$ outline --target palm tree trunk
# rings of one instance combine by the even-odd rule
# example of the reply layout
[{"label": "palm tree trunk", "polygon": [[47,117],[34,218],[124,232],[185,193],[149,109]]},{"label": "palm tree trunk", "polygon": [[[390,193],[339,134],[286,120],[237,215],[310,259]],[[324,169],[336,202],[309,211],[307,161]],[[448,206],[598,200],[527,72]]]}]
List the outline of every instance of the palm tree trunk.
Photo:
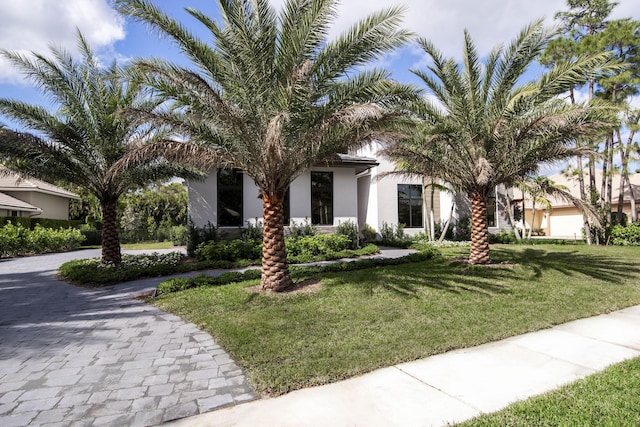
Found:
[{"label": "palm tree trunk", "polygon": [[284,195],[271,194],[263,193],[263,242],[262,259],[261,282],[262,289],[278,292],[283,291],[294,285],[288,269],[284,236],[284,221],[283,203]]},{"label": "palm tree trunk", "polygon": [[120,264],[122,260],[121,255],[121,250],[119,236],[117,228],[117,202],[111,200],[109,201],[101,202],[103,218],[102,241],[102,262],[107,263]]},{"label": "palm tree trunk", "polygon": [[488,238],[487,201],[487,197],[476,192],[470,195],[472,203],[471,245],[471,249],[469,259],[469,264],[486,264],[490,262],[489,242]]}]

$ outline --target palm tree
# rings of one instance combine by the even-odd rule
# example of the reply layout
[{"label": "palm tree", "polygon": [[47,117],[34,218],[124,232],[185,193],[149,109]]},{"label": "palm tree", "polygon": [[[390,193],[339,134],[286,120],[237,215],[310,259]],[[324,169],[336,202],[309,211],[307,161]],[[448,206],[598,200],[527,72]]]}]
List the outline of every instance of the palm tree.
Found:
[{"label": "palm tree", "polygon": [[492,50],[483,65],[469,33],[465,32],[465,42],[462,65],[446,58],[427,40],[421,38],[418,42],[434,63],[426,70],[411,70],[422,79],[434,98],[433,102],[427,99],[420,107],[419,113],[424,119],[420,136],[409,140],[401,141],[388,149],[387,154],[392,158],[418,163],[423,170],[432,169],[435,176],[466,192],[472,202],[472,242],[469,264],[482,264],[490,262],[487,213],[487,198],[500,183],[509,187],[527,175],[535,173],[541,163],[558,161],[576,154],[575,140],[609,125],[610,109],[595,104],[583,105],[572,105],[558,96],[577,84],[600,67],[609,66],[607,54],[578,57],[573,63],[558,65],[535,81],[522,84],[523,75],[542,51],[554,34],[539,21],[528,26],[505,48],[498,46]]},{"label": "palm tree", "polygon": [[78,45],[82,60],[74,60],[69,53],[60,49],[51,48],[52,59],[34,52],[32,57],[2,50],[1,54],[10,61],[49,98],[56,104],[57,111],[50,112],[45,106],[35,105],[11,99],[0,99],[0,112],[22,126],[27,131],[17,131],[0,126],[0,157],[11,170],[38,178],[64,182],[81,187],[99,200],[103,218],[102,247],[102,262],[117,264],[121,262],[120,244],[116,221],[118,198],[127,191],[161,179],[167,179],[177,174],[194,176],[182,167],[175,167],[163,161],[153,160],[121,169],[114,168],[118,160],[142,142],[166,137],[166,129],[140,125],[138,115],[126,114],[127,111],[152,111],[158,102],[144,95],[144,88],[139,80],[124,81],[122,76],[125,71],[114,62],[109,68],[102,68],[82,35],[78,31]]},{"label": "palm tree", "polygon": [[287,0],[279,13],[265,0],[219,0],[220,23],[194,9],[186,10],[211,32],[212,42],[206,43],[195,37],[188,29],[169,17],[147,0],[116,0],[120,11],[150,25],[172,39],[195,67],[190,69],[158,60],[141,61],[137,67],[148,76],[150,85],[163,97],[171,102],[172,109],[154,117],[159,123],[168,124],[183,133],[188,143],[149,146],[138,153],[141,158],[163,152],[174,160],[197,161],[197,146],[213,151],[217,165],[229,165],[241,169],[255,181],[263,201],[263,222],[264,228],[261,282],[263,289],[281,291],[292,285],[286,260],[283,221],[283,203],[289,183],[313,165],[331,160],[335,155],[374,137],[385,140],[392,136],[386,129],[400,117],[397,110],[404,102],[416,98],[414,88],[393,82],[386,71],[362,68],[365,64],[404,43],[410,37],[406,31],[398,29],[401,8],[389,8],[365,18],[334,40],[327,40],[329,26],[336,16],[336,0]]}]

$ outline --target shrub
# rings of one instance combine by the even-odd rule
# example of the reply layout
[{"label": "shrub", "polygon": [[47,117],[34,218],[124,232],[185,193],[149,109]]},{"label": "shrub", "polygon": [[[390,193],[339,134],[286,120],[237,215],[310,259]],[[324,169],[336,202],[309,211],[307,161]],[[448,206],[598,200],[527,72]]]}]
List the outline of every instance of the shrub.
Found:
[{"label": "shrub", "polygon": [[179,268],[183,255],[177,251],[164,254],[157,253],[142,255],[130,255],[126,254],[122,256],[122,261],[119,265],[109,264],[103,264],[99,258],[94,258],[70,261],[61,265],[59,269],[60,275],[69,280],[85,284],[108,284],[132,280],[142,277],[150,277],[167,275],[181,272]]},{"label": "shrub", "polygon": [[377,233],[373,227],[368,224],[364,224],[360,231],[361,234],[364,242],[373,242],[375,241],[377,237]]},{"label": "shrub", "polygon": [[344,235],[330,234],[323,234],[325,235],[310,236],[295,238],[286,238],[286,246],[288,255],[293,256],[317,256],[349,249],[351,242],[350,238]]},{"label": "shrub", "polygon": [[261,221],[255,218],[255,223],[250,223],[252,222],[247,221],[247,227],[242,231],[241,239],[247,241],[262,241],[263,237],[263,225]]},{"label": "shrub", "polygon": [[506,244],[512,243],[516,243],[517,241],[516,237],[514,232],[512,231],[507,232],[506,230],[501,230],[500,233],[489,234],[489,243]]},{"label": "shrub", "polygon": [[351,221],[346,221],[348,222],[341,223],[337,226],[336,231],[336,235],[343,235],[349,238],[351,243],[349,248],[354,250],[358,248],[359,246],[358,228],[356,224]]},{"label": "shrub", "polygon": [[632,246],[640,245],[640,222],[630,223],[626,226],[618,225],[611,227],[610,241],[612,245],[627,246]]},{"label": "shrub", "polygon": [[185,246],[187,241],[187,228],[184,226],[172,226],[170,229],[170,238],[174,246]]},{"label": "shrub", "polygon": [[308,218],[305,218],[304,223],[298,224],[292,220],[289,229],[289,236],[295,238],[301,237],[314,236],[318,234],[317,227],[309,222]]},{"label": "shrub", "polygon": [[218,240],[217,228],[209,222],[203,227],[196,227],[190,219],[187,226],[187,254],[190,256],[195,256],[196,249],[202,244],[205,244],[209,242]]},{"label": "shrub", "polygon": [[262,247],[262,243],[254,240],[233,240],[229,241],[215,241],[200,245],[195,252],[196,259],[205,260],[218,260],[235,261],[240,259],[255,260],[261,258]]},{"label": "shrub", "polygon": [[33,231],[20,224],[15,225],[8,221],[0,230],[0,256],[7,257],[74,250],[78,248],[84,239],[84,237],[80,231],[74,228],[62,229],[50,229],[37,224]]}]

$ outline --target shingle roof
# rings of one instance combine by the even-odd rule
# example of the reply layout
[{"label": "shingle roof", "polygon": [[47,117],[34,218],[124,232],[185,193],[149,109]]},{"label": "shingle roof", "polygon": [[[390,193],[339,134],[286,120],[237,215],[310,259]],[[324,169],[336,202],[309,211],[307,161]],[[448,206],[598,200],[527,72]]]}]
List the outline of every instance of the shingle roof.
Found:
[{"label": "shingle roof", "polygon": [[0,171],[0,192],[5,191],[33,191],[45,193],[73,199],[79,199],[79,196],[62,188],[35,178],[28,177],[20,179],[15,173],[3,171]]},{"label": "shingle roof", "polygon": [[0,209],[15,210],[20,211],[37,212],[41,212],[41,209],[21,200],[12,197],[6,194],[0,192]]}]

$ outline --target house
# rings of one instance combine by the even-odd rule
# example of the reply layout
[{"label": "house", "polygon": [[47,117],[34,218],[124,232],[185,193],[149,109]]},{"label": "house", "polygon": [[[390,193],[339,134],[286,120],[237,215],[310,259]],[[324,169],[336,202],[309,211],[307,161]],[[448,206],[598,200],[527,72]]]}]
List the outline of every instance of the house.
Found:
[{"label": "house", "polygon": [[[579,240],[583,238],[583,216],[575,206],[569,202],[552,197],[547,197],[551,210],[539,203],[536,207],[533,229],[543,231],[545,235],[553,238],[574,239]],[[631,215],[631,201],[632,193],[635,200],[635,208],[640,215],[640,174],[629,174],[632,187],[632,192],[626,185],[623,194],[623,211],[629,219]],[[557,185],[564,185],[574,197],[580,198],[578,179],[568,177],[563,174],[557,174],[549,177]],[[611,210],[614,216],[617,211],[621,185],[621,178],[619,174],[613,177]],[[533,213],[531,200],[525,195],[525,203],[524,207],[526,227],[530,227]],[[596,174],[596,182],[600,183],[602,179],[602,171],[598,170]],[[585,173],[586,180],[589,174]]]},{"label": "house", "polygon": [[[309,222],[317,226],[322,231],[331,231],[340,224],[347,222],[358,223],[357,175],[378,164],[376,159],[367,157],[338,154],[330,162],[312,167],[294,180],[291,184],[285,200],[285,225]],[[207,179],[201,182],[193,181],[188,182],[188,210],[190,219],[196,227],[202,227],[210,223],[231,234],[238,228],[262,219],[262,203],[259,190],[252,179],[240,170],[226,170],[221,169],[211,171]]]},{"label": "house", "polygon": [[69,220],[69,201],[75,199],[79,199],[78,195],[56,186],[34,178],[24,178],[5,170],[0,172],[0,217],[30,217]]},{"label": "house", "polygon": [[[380,143],[374,142],[356,151],[358,155],[374,158],[378,156],[378,164],[358,174],[358,224],[361,229],[366,223],[379,233],[385,224],[394,226],[403,223],[405,234],[414,235],[422,232],[426,234],[426,228],[432,215],[434,224],[444,224],[451,216],[451,226],[455,227],[458,222],[471,216],[471,203],[465,194],[442,191],[432,183],[446,187],[443,182],[394,174],[395,168],[394,163],[376,154],[383,148]],[[488,210],[489,231],[495,233],[511,228],[506,211],[505,189],[499,187],[489,199],[487,210]]]},{"label": "house", "polygon": [[[471,205],[466,196],[442,191],[419,178],[411,178],[387,173],[395,170],[392,162],[378,155],[381,145],[374,142],[350,155],[340,154],[331,162],[314,166],[291,183],[285,204],[285,225],[311,223],[324,232],[330,232],[341,223],[348,222],[356,223],[361,230],[366,224],[379,233],[386,225],[394,227],[403,223],[405,234],[413,235],[424,233],[432,215],[434,224],[443,224],[452,216],[452,228],[460,219],[471,216]],[[188,182],[188,210],[190,219],[196,227],[203,227],[210,223],[216,226],[229,237],[234,236],[239,229],[262,218],[262,202],[259,197],[260,193],[253,180],[240,170],[213,170],[206,180]],[[495,196],[489,199],[489,219],[490,231],[495,232],[511,228],[505,213],[505,200],[497,190]]]}]

